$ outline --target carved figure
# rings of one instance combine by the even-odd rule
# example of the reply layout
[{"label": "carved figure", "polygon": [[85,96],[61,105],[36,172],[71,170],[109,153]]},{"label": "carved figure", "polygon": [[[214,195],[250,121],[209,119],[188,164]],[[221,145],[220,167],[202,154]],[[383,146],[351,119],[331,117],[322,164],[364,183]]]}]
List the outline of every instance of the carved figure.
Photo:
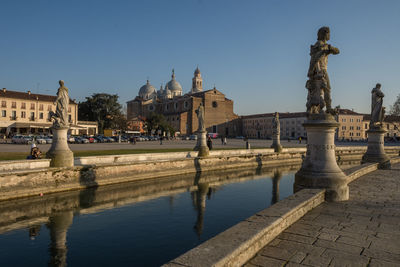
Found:
[{"label": "carved figure", "polygon": [[198,132],[205,132],[204,115],[205,114],[204,107],[202,103],[201,102],[197,110],[195,111],[198,118]]},{"label": "carved figure", "polygon": [[279,137],[280,133],[280,128],[279,113],[277,112],[276,111],[272,122],[272,135],[278,135]]},{"label": "carved figure", "polygon": [[57,128],[70,126],[68,124],[68,112],[67,114],[68,109],[69,99],[68,92],[68,88],[64,86],[64,82],[65,81],[61,80],[59,82],[60,86],[57,93],[57,97],[54,104],[56,105],[56,112],[50,112],[50,115],[53,120],[53,127]]},{"label": "carved figure", "polygon": [[310,114],[323,113],[323,108],[326,107],[326,113],[335,113],[331,106],[331,94],[330,96],[331,88],[327,70],[328,58],[329,54],[339,54],[339,49],[328,44],[327,41],[330,40],[330,31],[329,27],[321,27],[318,31],[318,41],[313,45],[311,45],[310,52],[311,59],[310,60],[310,64],[308,72],[308,80],[305,87],[308,89],[307,105],[307,112]]},{"label": "carved figure", "polygon": [[373,88],[371,92],[372,96],[371,107],[371,113],[370,128],[374,128],[381,127],[383,122],[385,113],[385,109],[383,106],[383,99],[384,95],[382,91],[381,90],[381,84],[377,83],[375,87],[376,88]]}]

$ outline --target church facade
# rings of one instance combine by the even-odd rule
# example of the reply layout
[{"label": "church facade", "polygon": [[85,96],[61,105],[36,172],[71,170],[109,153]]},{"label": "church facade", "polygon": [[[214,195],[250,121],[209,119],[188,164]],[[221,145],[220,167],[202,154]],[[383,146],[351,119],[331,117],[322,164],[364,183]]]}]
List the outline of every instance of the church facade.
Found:
[{"label": "church facade", "polygon": [[223,93],[215,88],[203,91],[203,82],[200,71],[197,67],[196,69],[192,81],[192,87],[189,92],[184,94],[182,86],[176,79],[173,69],[171,79],[164,87],[162,87],[158,90],[148,82],[139,89],[138,95],[134,99],[127,102],[127,120],[144,119],[153,112],[162,114],[173,128],[182,135],[187,135],[194,134],[198,128],[198,121],[195,111],[202,102],[205,108],[205,124],[207,132],[212,133],[217,133],[224,136],[236,136],[241,134],[241,124],[239,116],[233,112],[233,101],[225,97]]}]

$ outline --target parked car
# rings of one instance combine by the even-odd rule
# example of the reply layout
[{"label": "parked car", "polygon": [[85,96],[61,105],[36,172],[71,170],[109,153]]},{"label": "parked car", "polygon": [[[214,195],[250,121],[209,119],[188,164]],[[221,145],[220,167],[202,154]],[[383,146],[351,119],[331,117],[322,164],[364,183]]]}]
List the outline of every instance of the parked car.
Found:
[{"label": "parked car", "polygon": [[218,133],[208,133],[207,136],[212,138],[213,139],[219,138],[218,137]]},{"label": "parked car", "polygon": [[75,137],[71,136],[69,136],[68,139],[68,143],[75,143]]},{"label": "parked car", "polygon": [[37,136],[36,139],[36,143],[41,144],[46,144],[47,142],[45,138],[45,136]]},{"label": "parked car", "polygon": [[198,136],[197,138],[197,135],[191,135],[189,138],[189,140],[197,140]]},{"label": "parked car", "polygon": [[21,135],[17,135],[13,136],[11,140],[13,142],[11,143],[18,144],[22,143],[23,136]]},{"label": "parked car", "polygon": [[52,141],[52,137],[48,136],[46,137],[45,138],[47,144],[52,144],[53,140]]}]

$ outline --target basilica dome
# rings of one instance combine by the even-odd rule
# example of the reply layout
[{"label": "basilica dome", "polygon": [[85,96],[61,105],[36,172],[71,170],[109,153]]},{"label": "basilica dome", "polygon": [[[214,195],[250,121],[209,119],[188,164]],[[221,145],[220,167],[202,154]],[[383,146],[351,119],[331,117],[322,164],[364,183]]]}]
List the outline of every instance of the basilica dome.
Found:
[{"label": "basilica dome", "polygon": [[147,80],[147,83],[140,88],[139,93],[139,97],[143,98],[145,100],[151,99],[156,93],[156,88],[149,83],[149,80]]},{"label": "basilica dome", "polygon": [[173,96],[178,96],[182,95],[182,87],[180,83],[175,80],[175,78],[174,69],[172,72],[172,77],[171,81],[168,82],[166,86],[172,92]]}]

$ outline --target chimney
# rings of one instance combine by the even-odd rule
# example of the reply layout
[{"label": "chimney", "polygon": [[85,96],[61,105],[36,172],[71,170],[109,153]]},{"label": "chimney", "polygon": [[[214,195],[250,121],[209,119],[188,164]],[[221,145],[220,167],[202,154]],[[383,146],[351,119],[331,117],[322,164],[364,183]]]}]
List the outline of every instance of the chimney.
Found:
[{"label": "chimney", "polygon": [[6,88],[4,88],[2,89],[4,93],[6,92]]},{"label": "chimney", "polygon": [[31,96],[31,91],[30,90],[27,91],[29,96],[30,94]]}]

